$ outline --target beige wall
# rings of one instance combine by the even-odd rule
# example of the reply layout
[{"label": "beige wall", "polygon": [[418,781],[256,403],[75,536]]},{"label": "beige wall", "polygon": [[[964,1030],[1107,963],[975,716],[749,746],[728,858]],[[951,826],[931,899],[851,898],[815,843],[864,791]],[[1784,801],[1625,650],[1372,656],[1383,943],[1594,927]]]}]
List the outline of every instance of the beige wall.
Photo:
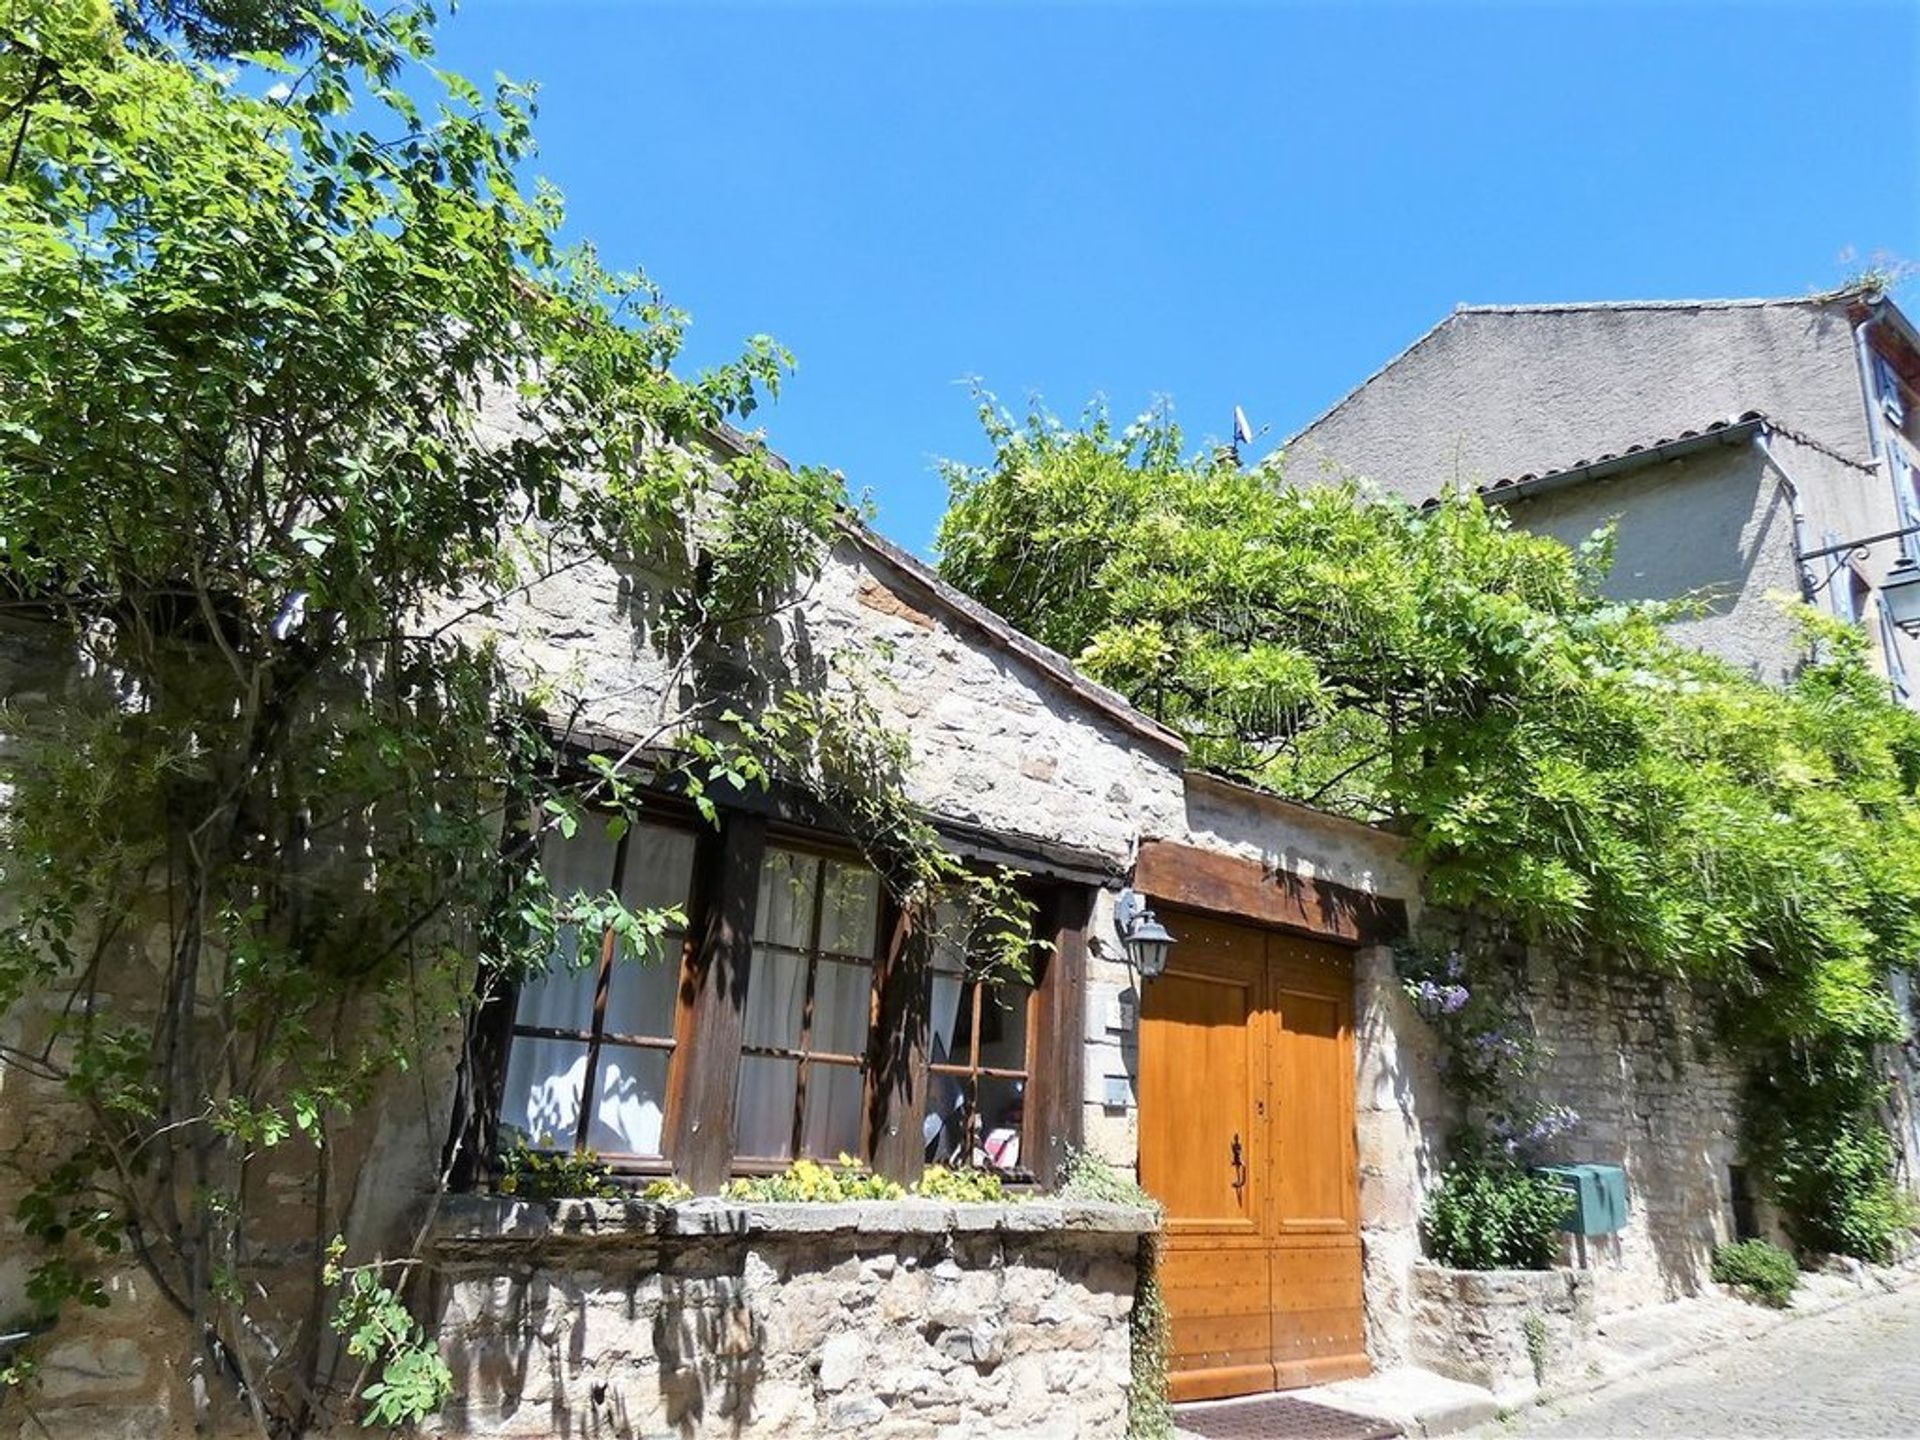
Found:
[{"label": "beige wall", "polygon": [[[1818,548],[1829,530],[1845,540],[1898,527],[1891,476],[1876,461],[1847,303],[1809,299],[1772,302],[1458,310],[1288,443],[1283,473],[1295,485],[1354,475],[1409,499],[1424,500],[1450,485],[1474,486],[1557,471],[1758,410],[1781,428],[1771,440],[1777,464],[1789,473],[1805,500],[1808,548]],[[1715,458],[1649,466],[1628,480],[1583,481],[1512,509],[1516,522],[1575,542],[1628,502],[1651,509],[1629,551],[1625,533],[1614,594],[1662,598],[1699,587],[1730,585],[1729,558],[1744,555],[1753,567],[1739,577],[1738,594],[1712,622],[1676,627],[1682,637],[1744,666],[1775,672],[1792,647],[1788,626],[1776,619],[1767,638],[1768,590],[1798,587],[1780,566],[1786,533],[1758,474],[1716,451]],[[1863,566],[1876,587],[1899,552],[1882,544]],[[1898,649],[1920,689],[1920,646],[1902,638]],[[1644,592],[1629,583],[1637,570],[1647,576]],[[1719,471],[1720,484],[1709,484],[1701,471]],[[1669,480],[1683,493],[1658,495]]]},{"label": "beige wall", "polygon": [[1579,483],[1513,502],[1506,507],[1517,525],[1576,547],[1607,523],[1615,526],[1615,562],[1603,589],[1617,599],[1700,600],[1701,612],[1670,627],[1677,639],[1717,655],[1769,684],[1790,680],[1799,652],[1782,607],[1801,593],[1794,560],[1792,508],[1765,455],[1753,444],[1737,444],[1700,451],[1686,457],[1607,478]]}]

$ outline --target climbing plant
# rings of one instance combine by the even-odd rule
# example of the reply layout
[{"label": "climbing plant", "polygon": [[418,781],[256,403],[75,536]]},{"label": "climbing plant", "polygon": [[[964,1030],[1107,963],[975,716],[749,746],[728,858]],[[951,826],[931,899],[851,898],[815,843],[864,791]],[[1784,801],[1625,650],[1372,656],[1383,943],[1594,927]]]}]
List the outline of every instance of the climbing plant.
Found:
[{"label": "climbing plant", "polygon": [[[939,535],[947,576],[1185,733],[1198,761],[1280,794],[1395,826],[1409,835],[1432,902],[1501,916],[1526,939],[1608,964],[1708,982],[1756,1078],[1750,1145],[1810,1243],[1884,1254],[1901,1217],[1893,1199],[1873,1051],[1904,1034],[1884,976],[1920,951],[1920,716],[1890,701],[1861,631],[1799,608],[1807,656],[1792,684],[1773,689],[1672,640],[1661,626],[1686,605],[1620,604],[1600,594],[1611,545],[1604,532],[1578,550],[1514,529],[1503,512],[1451,491],[1422,509],[1342,483],[1289,486],[1280,462],[1244,470],[1225,452],[1191,457],[1164,410],[1117,430],[1097,408],[1076,428],[1038,410],[1019,421],[983,397],[989,463],[949,469],[953,500]],[[1820,1168],[1814,1157],[1845,1141],[1845,1166]]]},{"label": "climbing plant", "polygon": [[[840,816],[906,906],[958,888],[996,956],[1023,965],[1025,918],[1005,878],[971,876],[904,795],[905,747],[885,732],[843,656],[801,670],[777,632],[843,519],[841,486],[726,428],[779,388],[788,360],[770,340],[697,377],[675,370],[684,321],[651,283],[562,245],[559,197],[522,177],[532,156],[533,93],[503,80],[487,91],[435,67],[429,6],[143,4],[131,37],[111,7],[86,0],[19,0],[0,15],[0,642],[18,680],[7,712],[0,985],[5,1065],[66,1107],[38,1116],[7,1160],[26,1190],[19,1219],[46,1247],[28,1286],[33,1328],[111,1299],[101,1262],[127,1260],[183,1323],[185,1383],[203,1427],[233,1404],[264,1435],[327,1428],[360,1404],[383,1424],[417,1418],[439,1405],[449,1377],[403,1304],[418,1244],[368,1231],[356,1185],[372,1132],[403,1082],[440,1121],[475,1014],[500,987],[544,964],[556,928],[590,918],[653,950],[672,916],[549,886],[540,863],[547,835],[632,824],[654,780],[671,779],[711,816],[716,793],[789,782]],[[574,727],[602,696],[578,672],[544,672],[494,625],[559,576],[598,565],[623,575],[635,642],[663,666],[662,706],[624,752],[575,765]],[[423,1189],[444,1188],[450,1159],[413,1135]],[[219,71],[194,54],[231,51],[256,19],[267,28]],[[291,16],[297,55],[271,48]]]}]

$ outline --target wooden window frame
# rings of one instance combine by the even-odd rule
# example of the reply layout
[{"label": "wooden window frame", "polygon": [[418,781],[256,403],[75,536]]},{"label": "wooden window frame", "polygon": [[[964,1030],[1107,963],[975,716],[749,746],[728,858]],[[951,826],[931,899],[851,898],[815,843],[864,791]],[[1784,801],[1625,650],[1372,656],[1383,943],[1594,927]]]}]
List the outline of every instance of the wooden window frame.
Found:
[{"label": "wooden window frame", "polygon": [[[800,1158],[832,1160],[836,1157],[807,1156],[803,1150],[808,1081],[814,1065],[856,1070],[860,1077],[860,1109],[863,1114],[870,1109],[872,1036],[877,1017],[882,949],[887,933],[884,883],[864,859],[827,845],[773,835],[766,850],[807,857],[815,863],[812,912],[808,922],[808,943],[802,947],[755,938],[753,949],[778,951],[806,963],[798,1047],[755,1045],[745,1040],[743,1014],[740,1059],[788,1060],[795,1064],[795,1087],[788,1157],[734,1155],[732,1165],[738,1174],[769,1168],[778,1172]],[[826,963],[859,966],[867,970],[867,1042],[860,1054],[818,1051],[811,1048],[816,988],[821,966]],[[823,947],[822,928],[827,902],[827,866],[853,864],[875,875],[876,897],[871,954],[862,957]],[[862,1159],[870,1158],[871,1138],[863,1125]],[[742,1005],[751,992],[751,978],[742,993]],[[763,854],[760,867],[764,870],[768,856]]]},{"label": "wooden window frame", "polygon": [[[695,851],[671,1035],[609,1036],[604,1022],[618,937],[603,933],[592,1020],[585,1031],[518,1023],[519,985],[504,986],[476,1025],[486,1042],[477,1058],[475,1118],[465,1121],[477,1161],[462,1171],[470,1184],[499,1171],[499,1113],[514,1037],[523,1035],[576,1040],[590,1045],[575,1146],[590,1132],[601,1052],[607,1043],[669,1053],[660,1157],[602,1151],[600,1156],[618,1175],[677,1175],[699,1192],[711,1193],[733,1176],[778,1173],[793,1160],[735,1155],[733,1127],[742,1058],[772,1053],[743,1043],[746,999],[751,980],[760,878],[768,849],[784,849],[844,863],[867,864],[856,848],[835,836],[771,820],[760,810],[722,807],[717,825],[703,822],[678,798],[662,795],[641,821],[695,835]],[[1025,1072],[1006,1072],[1025,1079],[1020,1162],[1010,1178],[1047,1185],[1082,1134],[1087,937],[1096,885],[1041,875],[1024,888],[1036,905],[1035,934],[1050,947],[1038,960],[1028,997]],[[883,882],[871,970],[867,1050],[858,1060],[863,1077],[862,1158],[883,1176],[911,1184],[925,1167],[922,1126],[929,1076],[929,936],[892,900]],[[821,1056],[808,1052],[795,1088],[796,1124],[804,1128],[804,1067]],[[617,844],[613,885],[624,877],[629,835]]]},{"label": "wooden window frame", "polygon": [[[504,1086],[514,1040],[522,1038],[560,1040],[586,1044],[587,1056],[581,1083],[580,1114],[576,1123],[572,1151],[585,1150],[597,1108],[597,1081],[601,1056],[606,1046],[667,1053],[667,1100],[671,1098],[674,1063],[680,1044],[680,1012],[684,1005],[684,979],[676,989],[682,991],[663,1035],[633,1035],[607,1032],[605,1023],[614,969],[619,955],[619,937],[610,925],[601,934],[593,1001],[587,1030],[524,1024],[517,1018],[522,987],[514,985],[498,1084]],[[680,959],[674,970],[683,977],[689,938],[695,931],[693,901],[699,864],[700,830],[677,808],[663,808],[628,826],[616,840],[611,877],[606,888],[617,896],[624,882],[634,829],[641,824],[695,837],[694,875],[689,877],[688,893],[680,902],[689,919],[684,930],[665,932],[669,944],[677,939]],[[598,1152],[599,1158],[617,1169],[664,1174],[671,1166],[668,1120],[663,1119],[661,1156],[611,1151]],[[672,964],[671,950],[655,964]],[[596,812],[589,823],[613,816]]]}]

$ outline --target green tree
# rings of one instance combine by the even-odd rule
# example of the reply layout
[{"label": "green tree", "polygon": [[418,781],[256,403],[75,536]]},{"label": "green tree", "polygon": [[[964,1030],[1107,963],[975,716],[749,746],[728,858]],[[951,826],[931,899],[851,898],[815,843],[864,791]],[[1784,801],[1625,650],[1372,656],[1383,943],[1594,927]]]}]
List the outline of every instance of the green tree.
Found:
[{"label": "green tree", "polygon": [[[1726,1000],[1727,1024],[1775,1087],[1808,1075],[1788,1113],[1805,1140],[1818,1112],[1851,1137],[1875,1121],[1870,1048],[1905,1034],[1884,975],[1920,951],[1920,718],[1889,700],[1859,631],[1803,612],[1810,654],[1790,688],[1773,690],[1671,640],[1661,626],[1685,606],[1620,605],[1598,593],[1610,546],[1604,534],[1579,551],[1513,529],[1503,513],[1456,494],[1421,510],[1344,485],[1287,488],[1277,467],[1244,471],[1222,456],[1188,458],[1164,413],[1117,432],[1097,410],[1077,429],[1037,413],[1018,423],[987,403],[982,413],[995,455],[985,467],[952,469],[953,502],[939,535],[947,577],[1190,736],[1196,760],[1283,795],[1389,823],[1410,835],[1433,900],[1510,918],[1532,936],[1608,963],[1711,981]],[[1779,1190],[1831,1218],[1840,1202],[1804,1177],[1810,1146],[1766,1144]],[[1887,1149],[1857,1146],[1845,1188],[1888,1217]],[[1857,1250],[1876,1248],[1858,1228],[1809,1216],[1806,1231]]]},{"label": "green tree", "polygon": [[[268,52],[243,86],[195,60],[197,19],[241,15],[234,5],[147,6],[171,28],[130,46],[107,4],[17,0],[0,24],[0,618],[23,654],[57,650],[41,700],[10,712],[0,844],[10,907],[0,939],[0,1005],[22,1028],[6,1062],[66,1088],[86,1123],[48,1127],[20,1157],[37,1181],[21,1216],[49,1248],[30,1288],[40,1311],[105,1301],[95,1261],[124,1246],[187,1323],[193,1391],[204,1415],[237,1396],[263,1434],[330,1425],[356,1393],[386,1422],[432,1410],[446,1372],[397,1299],[412,1253],[354,1228],[339,1147],[382,1084],[445,1048],[495,984],[541,962],[552,927],[588,911],[644,941],[667,922],[603,896],[552,894],[537,863],[545,832],[572,833],[596,803],[627,824],[657,749],[693,794],[785,774],[833,803],[908,903],[968,881],[900,791],[903,751],[853,689],[785,668],[766,630],[820,563],[844,501],[831,475],[786,466],[725,427],[778,387],[787,358],[769,341],[694,379],[675,373],[683,320],[644,277],[608,274],[589,250],[562,248],[559,198],[520,177],[533,152],[530,92],[503,81],[489,93],[433,67],[431,11],[342,0],[302,18],[319,41],[300,65]],[[636,577],[635,638],[675,663],[692,699],[582,780],[554,761],[574,715],[560,682],[501,662],[484,617],[559,572],[598,561]],[[262,1217],[299,1203],[308,1253],[276,1260]],[[988,880],[975,891],[1012,951],[1014,901]]]},{"label": "green tree", "polygon": [[128,34],[149,45],[164,46],[175,39],[193,54],[206,59],[224,59],[254,52],[295,53],[311,45],[319,33],[306,12],[315,7],[298,0],[120,0],[120,12]]}]

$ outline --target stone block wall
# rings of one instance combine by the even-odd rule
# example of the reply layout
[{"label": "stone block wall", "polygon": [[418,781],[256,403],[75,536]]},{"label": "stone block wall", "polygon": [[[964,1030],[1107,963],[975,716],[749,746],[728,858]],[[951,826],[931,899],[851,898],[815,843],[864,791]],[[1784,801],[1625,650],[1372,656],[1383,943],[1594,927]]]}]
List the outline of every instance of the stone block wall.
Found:
[{"label": "stone block wall", "polygon": [[1717,1048],[1711,1016],[1687,986],[1643,976],[1609,975],[1535,955],[1529,961],[1526,1001],[1533,1030],[1543,1049],[1537,1070],[1539,1097],[1577,1111],[1580,1122],[1542,1159],[1553,1162],[1593,1162],[1621,1165],[1628,1176],[1629,1222],[1617,1235],[1587,1240],[1587,1261],[1596,1277],[1596,1302],[1603,1313],[1698,1294],[1709,1284],[1713,1245],[1732,1237],[1731,1167],[1738,1159],[1741,1070],[1736,1058]]},{"label": "stone block wall", "polygon": [[[1564,1241],[1562,1263],[1590,1275],[1592,1308],[1602,1315],[1701,1293],[1709,1286],[1712,1248],[1732,1236],[1731,1166],[1738,1161],[1740,1066],[1716,1047],[1710,1015],[1687,986],[1643,976],[1614,976],[1535,953],[1521,956],[1516,1019],[1540,1045],[1531,1095],[1543,1104],[1568,1106],[1581,1117],[1539,1160],[1617,1164],[1626,1169],[1629,1197],[1628,1224],[1617,1235]],[[1360,951],[1356,965],[1357,1140],[1370,1354],[1377,1367],[1415,1362],[1429,1347],[1419,1292],[1421,1213],[1446,1159],[1446,1137],[1454,1122],[1433,1033],[1401,993],[1390,949]]]},{"label": "stone block wall", "polygon": [[626,1202],[565,1201],[542,1205],[476,1197],[451,1204],[434,1240],[431,1321],[454,1373],[456,1399],[440,1422],[441,1434],[488,1436],[824,1436],[855,1432],[880,1440],[960,1440],[964,1437],[1111,1437],[1125,1433],[1132,1309],[1141,1241],[1156,1223],[1148,1210],[1053,1203],[951,1206],[922,1201],[752,1206],[710,1199],[667,1208]]},{"label": "stone block wall", "polygon": [[1390,947],[1373,947],[1360,951],[1355,958],[1356,1156],[1369,1355],[1377,1369],[1409,1364],[1413,1339],[1412,1277],[1421,1256],[1420,1220],[1426,1192],[1438,1179],[1444,1160],[1444,1140],[1449,1117],[1440,1081],[1438,1043],[1402,991]]},{"label": "stone block wall", "polygon": [[1413,1363],[1455,1379],[1490,1389],[1502,1400],[1519,1404],[1548,1382],[1575,1374],[1595,1331],[1594,1276],[1586,1271],[1458,1271],[1423,1263],[1412,1271]]}]

